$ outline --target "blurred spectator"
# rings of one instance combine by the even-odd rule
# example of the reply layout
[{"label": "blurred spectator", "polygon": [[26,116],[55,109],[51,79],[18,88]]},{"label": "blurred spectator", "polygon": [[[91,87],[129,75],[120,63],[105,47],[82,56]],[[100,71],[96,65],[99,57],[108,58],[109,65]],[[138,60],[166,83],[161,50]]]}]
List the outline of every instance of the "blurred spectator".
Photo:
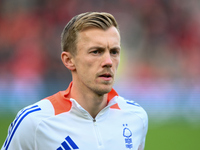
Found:
[{"label": "blurred spectator", "polygon": [[[123,51],[127,54],[126,61],[122,63],[126,77],[117,81],[116,85],[122,95],[126,95],[144,105],[149,112],[156,113],[160,112],[167,114],[164,108],[169,109],[169,117],[175,112],[183,113],[184,112],[191,112],[200,113],[200,82],[199,78],[200,74],[200,40],[200,8],[198,0],[191,1],[183,0],[119,0],[103,0],[99,1],[95,0],[56,0],[58,1],[38,0],[0,0],[0,98],[1,110],[23,105],[24,106],[33,101],[37,101],[47,95],[52,94],[60,90],[64,90],[71,80],[71,76],[69,71],[65,69],[60,60],[60,55],[56,52],[60,50],[60,34],[65,24],[76,14],[87,11],[107,11],[111,13],[116,17],[123,32],[121,34]],[[127,89],[120,89],[120,84],[126,84]]]}]

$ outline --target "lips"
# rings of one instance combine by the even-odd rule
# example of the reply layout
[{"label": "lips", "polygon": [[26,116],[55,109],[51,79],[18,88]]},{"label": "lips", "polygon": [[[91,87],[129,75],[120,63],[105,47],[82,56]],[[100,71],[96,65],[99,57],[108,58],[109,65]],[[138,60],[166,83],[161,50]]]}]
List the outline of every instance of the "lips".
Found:
[{"label": "lips", "polygon": [[103,72],[99,74],[98,77],[107,82],[112,80],[113,76],[114,75],[110,72]]},{"label": "lips", "polygon": [[108,73],[106,73],[101,75],[98,77],[103,77],[108,78],[112,77],[112,75]]}]

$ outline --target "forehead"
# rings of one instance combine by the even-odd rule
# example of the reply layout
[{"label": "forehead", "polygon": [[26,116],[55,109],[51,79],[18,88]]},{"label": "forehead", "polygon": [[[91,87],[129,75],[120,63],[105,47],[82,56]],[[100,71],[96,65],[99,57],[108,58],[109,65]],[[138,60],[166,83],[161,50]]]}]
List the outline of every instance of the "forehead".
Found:
[{"label": "forehead", "polygon": [[[113,26],[105,30],[98,28],[88,28],[80,32],[79,33],[78,35],[77,46],[83,46],[83,45],[88,46],[96,44],[101,45],[109,44],[110,46],[113,45],[113,46],[120,45],[120,36],[118,30]],[[87,42],[87,45],[86,44]]]}]

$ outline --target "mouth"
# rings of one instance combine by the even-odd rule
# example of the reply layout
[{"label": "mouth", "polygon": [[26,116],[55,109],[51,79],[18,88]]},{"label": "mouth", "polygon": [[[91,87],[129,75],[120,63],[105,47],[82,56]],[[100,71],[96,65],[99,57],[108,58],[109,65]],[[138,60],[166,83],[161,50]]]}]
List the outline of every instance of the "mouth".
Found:
[{"label": "mouth", "polygon": [[104,73],[98,76],[100,77],[100,78],[106,81],[110,81],[113,77],[113,75],[109,73]]},{"label": "mouth", "polygon": [[106,73],[101,75],[98,77],[110,78],[112,77],[112,75],[108,73]]}]

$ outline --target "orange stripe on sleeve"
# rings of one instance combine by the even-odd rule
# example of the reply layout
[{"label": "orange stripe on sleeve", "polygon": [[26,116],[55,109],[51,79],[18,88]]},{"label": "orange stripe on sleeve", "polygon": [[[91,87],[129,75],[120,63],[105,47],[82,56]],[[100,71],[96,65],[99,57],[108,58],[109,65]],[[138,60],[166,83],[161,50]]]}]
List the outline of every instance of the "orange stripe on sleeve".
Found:
[{"label": "orange stripe on sleeve", "polygon": [[47,97],[47,98],[52,104],[54,108],[55,114],[56,115],[60,114],[64,112],[68,112],[71,108],[72,105],[70,100],[69,99],[65,99],[63,95],[62,97],[63,93],[63,91],[62,91],[60,92],[59,92],[51,96]]},{"label": "orange stripe on sleeve", "polygon": [[[113,98],[116,96],[118,96],[117,92],[113,89],[108,93],[107,101],[108,99],[108,102]],[[120,109],[119,105],[117,103],[113,105],[109,108],[116,109]]]},{"label": "orange stripe on sleeve", "polygon": [[69,98],[66,98],[70,91],[72,86],[72,81],[66,91],[61,91],[53,95],[46,98],[46,99],[50,100],[50,101],[52,104],[54,108],[55,114],[56,115],[61,114],[59,113],[67,112],[71,109],[72,105],[72,103]]}]

